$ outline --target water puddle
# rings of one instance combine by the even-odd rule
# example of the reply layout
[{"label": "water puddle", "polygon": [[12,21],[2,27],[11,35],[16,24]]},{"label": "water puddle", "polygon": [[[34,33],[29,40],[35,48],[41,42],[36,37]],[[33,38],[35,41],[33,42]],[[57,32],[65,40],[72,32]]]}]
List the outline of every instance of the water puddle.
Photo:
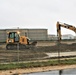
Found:
[{"label": "water puddle", "polygon": [[36,73],[24,74],[21,75],[76,75],[76,69],[67,69],[65,70],[61,70],[57,71],[59,70],[55,71],[51,71],[43,72]]}]

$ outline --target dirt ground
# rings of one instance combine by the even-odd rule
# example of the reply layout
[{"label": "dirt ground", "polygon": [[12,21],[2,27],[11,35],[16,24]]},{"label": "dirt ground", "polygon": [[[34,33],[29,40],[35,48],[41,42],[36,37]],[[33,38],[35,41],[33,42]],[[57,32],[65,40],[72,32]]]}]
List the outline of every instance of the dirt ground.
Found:
[{"label": "dirt ground", "polygon": [[6,44],[4,43],[5,44],[0,44],[0,63],[11,62],[24,61],[38,60],[46,58],[48,55],[46,53],[58,52],[59,49],[61,53],[62,52],[65,52],[76,51],[76,45],[75,41],[63,41],[60,43],[59,43],[55,41],[38,41],[36,47],[32,49],[18,50],[6,50],[5,48]]},{"label": "dirt ground", "polygon": [[[49,42],[51,41],[38,41],[38,42],[35,48],[33,49],[18,50],[6,50],[5,48],[6,44],[0,44],[0,63],[13,62],[17,62],[19,58],[19,61],[27,61],[38,60],[43,59],[48,56],[47,55],[46,53],[54,53],[58,52],[59,49],[61,53],[62,52],[69,52],[76,51],[76,42],[74,41],[64,41],[60,43],[59,43],[55,41]],[[0,75],[10,75],[17,74],[21,75],[22,73],[26,73],[39,72],[43,71],[56,70],[64,69],[71,68],[76,68],[76,65],[61,65],[59,66],[51,66],[43,67],[35,68],[23,69],[9,70],[4,71],[0,71]]]}]

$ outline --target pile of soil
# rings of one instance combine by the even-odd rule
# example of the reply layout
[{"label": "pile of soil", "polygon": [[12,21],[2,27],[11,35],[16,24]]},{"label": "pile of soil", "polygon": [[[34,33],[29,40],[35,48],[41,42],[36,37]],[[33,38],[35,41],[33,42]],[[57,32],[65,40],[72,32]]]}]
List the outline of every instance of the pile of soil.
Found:
[{"label": "pile of soil", "polygon": [[44,52],[58,52],[59,49],[61,52],[74,51],[76,51],[76,43],[70,44],[65,44],[59,43],[61,44],[57,44],[53,46],[45,46],[36,48],[37,51]]}]

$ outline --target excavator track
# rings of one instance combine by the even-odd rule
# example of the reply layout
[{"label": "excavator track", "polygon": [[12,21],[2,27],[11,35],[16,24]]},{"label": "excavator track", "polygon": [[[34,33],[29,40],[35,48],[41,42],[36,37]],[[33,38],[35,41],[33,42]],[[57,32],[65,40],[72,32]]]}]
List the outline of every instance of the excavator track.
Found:
[{"label": "excavator track", "polygon": [[27,49],[26,46],[27,45],[19,44],[7,44],[6,49],[9,50],[18,50],[19,48],[19,50],[23,49]]},{"label": "excavator track", "polygon": [[20,49],[18,50],[27,49],[34,49],[37,43],[36,41],[34,42],[33,42],[30,44],[26,45],[18,43],[16,44],[10,43],[6,45],[6,49],[9,50],[15,50]]},{"label": "excavator track", "polygon": [[6,47],[7,50],[12,50],[17,49],[17,44],[7,44]]}]

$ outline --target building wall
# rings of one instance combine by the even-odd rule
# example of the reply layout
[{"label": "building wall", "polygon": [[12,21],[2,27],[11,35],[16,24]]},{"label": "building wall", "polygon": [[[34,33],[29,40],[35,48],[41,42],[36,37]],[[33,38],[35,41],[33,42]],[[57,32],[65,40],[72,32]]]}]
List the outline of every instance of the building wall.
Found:
[{"label": "building wall", "polygon": [[11,32],[9,31],[14,32],[20,31],[20,35],[22,36],[26,36],[32,40],[47,40],[47,29],[18,29],[20,30],[16,29],[6,29],[4,30],[0,30],[0,42],[2,42],[6,41],[7,36],[7,32]]},{"label": "building wall", "polygon": [[66,34],[68,35],[62,35],[62,39],[74,39],[74,36],[70,34]]},{"label": "building wall", "polygon": [[29,29],[28,32],[28,37],[32,40],[47,40],[47,30],[45,29]]},{"label": "building wall", "polygon": [[6,31],[4,30],[0,30],[0,42],[5,42],[7,37],[6,35]]},{"label": "building wall", "polygon": [[48,35],[48,40],[57,40],[57,35]]}]

